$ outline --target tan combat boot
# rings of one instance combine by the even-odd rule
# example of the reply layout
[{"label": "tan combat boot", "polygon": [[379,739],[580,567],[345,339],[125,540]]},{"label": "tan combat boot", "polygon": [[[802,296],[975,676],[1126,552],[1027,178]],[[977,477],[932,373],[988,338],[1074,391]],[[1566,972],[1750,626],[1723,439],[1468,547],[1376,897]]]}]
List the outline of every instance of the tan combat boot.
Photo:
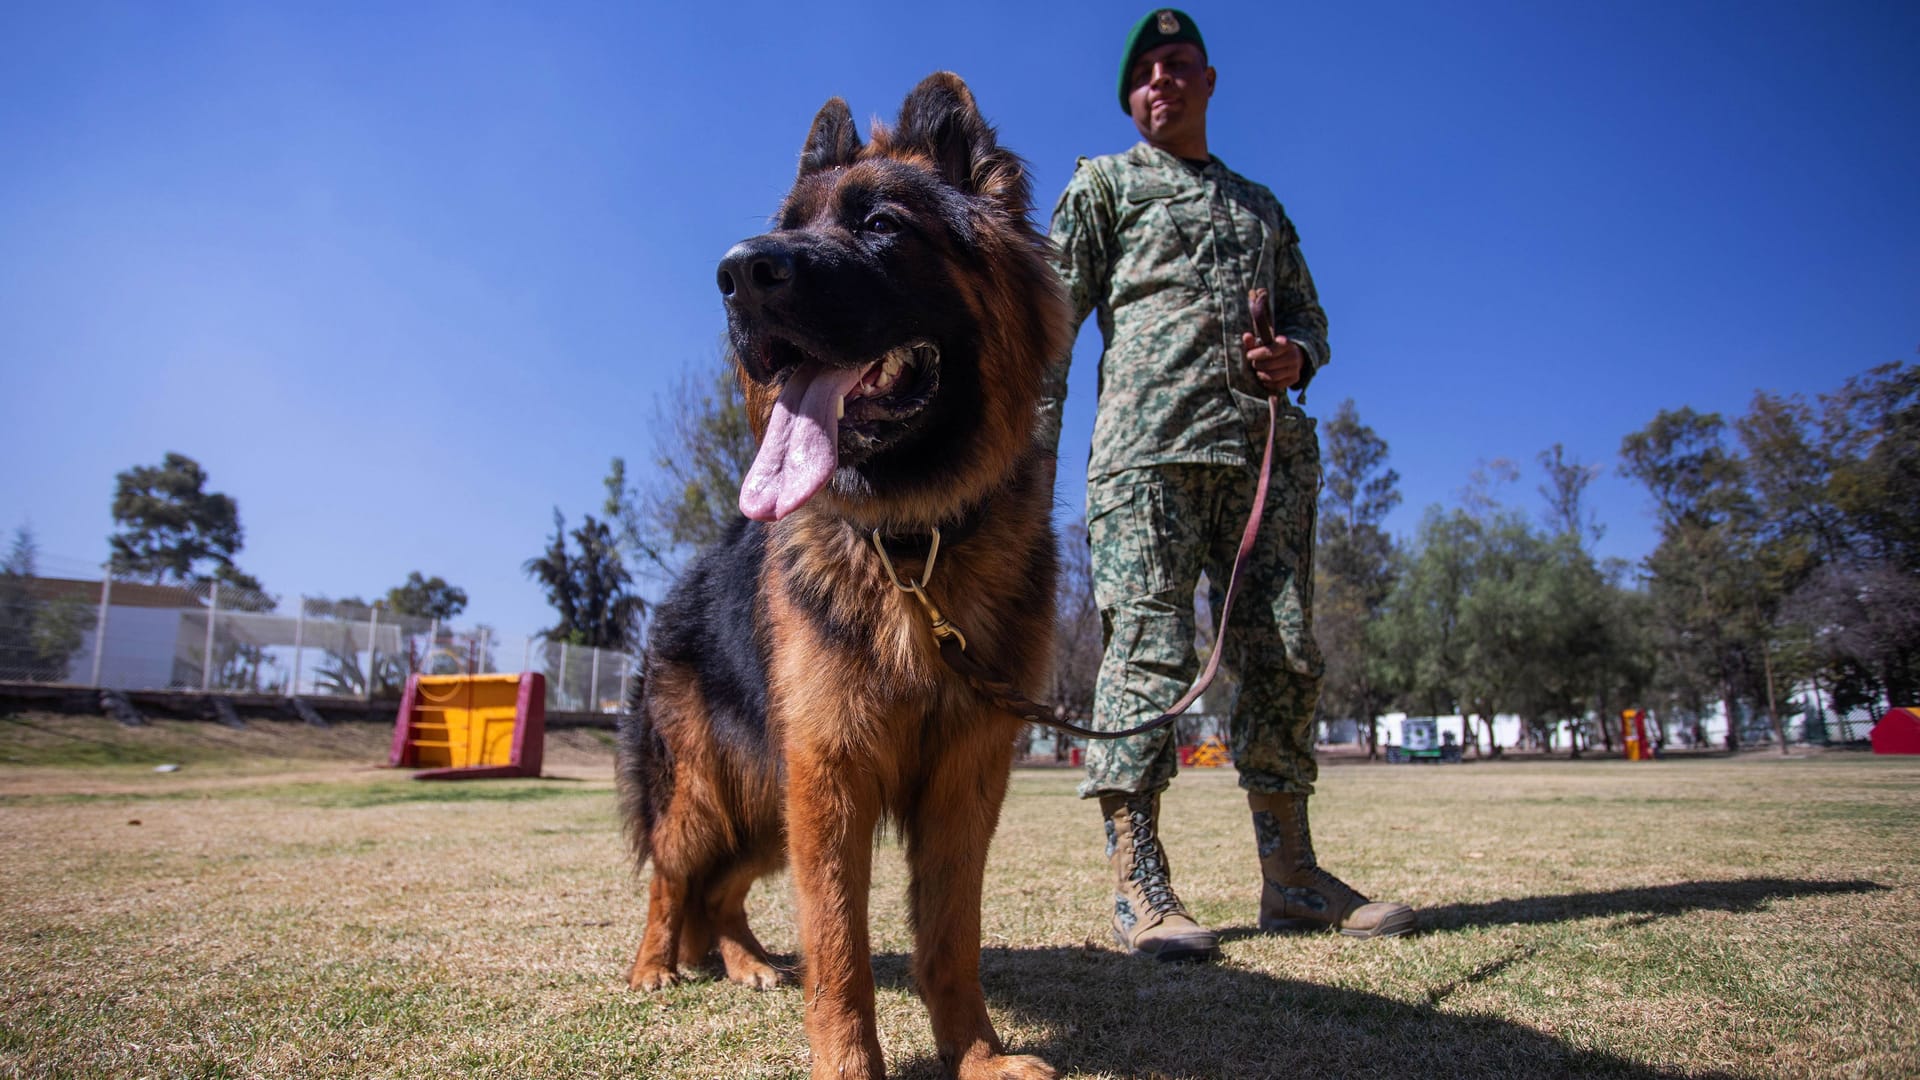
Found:
[{"label": "tan combat boot", "polygon": [[1262,931],[1328,927],[1358,938],[1390,937],[1408,933],[1414,926],[1414,911],[1402,903],[1372,902],[1317,865],[1312,847],[1306,807],[1308,796],[1296,794],[1261,794],[1249,792],[1248,799],[1252,812],[1264,882],[1258,924]]},{"label": "tan combat boot", "polygon": [[1148,956],[1162,961],[1210,959],[1217,951],[1217,936],[1192,919],[1170,886],[1170,867],[1158,837],[1157,818],[1159,797],[1158,793],[1137,795],[1108,794],[1099,799],[1105,820],[1108,857],[1116,875],[1113,926],[1115,939],[1133,955]]}]

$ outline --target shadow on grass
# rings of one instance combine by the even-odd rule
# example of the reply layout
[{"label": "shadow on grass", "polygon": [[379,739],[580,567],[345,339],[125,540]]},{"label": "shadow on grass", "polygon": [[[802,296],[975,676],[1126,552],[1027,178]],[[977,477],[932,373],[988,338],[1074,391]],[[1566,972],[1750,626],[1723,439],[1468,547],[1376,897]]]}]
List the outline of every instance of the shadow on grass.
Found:
[{"label": "shadow on grass", "polygon": [[[1362,991],[1335,988],[1217,965],[1160,965],[1093,948],[986,950],[981,963],[989,1003],[1053,1034],[1041,1041],[1010,1046],[1011,1052],[1039,1054],[1064,1071],[1174,1080],[1282,1076],[1480,1077],[1572,1075],[1636,1078],[1715,1078],[1735,1075],[1711,1070],[1662,1070],[1608,1053],[1579,1048],[1520,1023],[1495,1017],[1442,1012],[1437,1006],[1455,991],[1531,959],[1534,950],[1526,947],[1412,1003]],[[1582,918],[1627,915],[1655,919],[1697,910],[1751,912],[1776,899],[1886,891],[1876,882],[1752,878],[1462,904],[1422,910],[1423,934],[1490,925],[1537,924]],[[891,953],[874,959],[880,985],[910,988],[909,957]],[[938,1060],[918,1059],[898,1063],[893,1072],[902,1080],[926,1080],[945,1075]],[[1228,941],[1256,933],[1241,928],[1222,933]]]},{"label": "shadow on grass", "polygon": [[[1430,1003],[1410,1003],[1363,991],[1334,988],[1217,965],[1162,965],[1097,948],[987,950],[982,957],[983,981],[989,1003],[1051,1033],[1037,1040],[1016,1038],[1008,1051],[1039,1055],[1064,1073],[1096,1073],[1161,1080],[1327,1076],[1414,1078],[1585,1076],[1659,1080],[1681,1077],[1715,1080],[1733,1073],[1660,1070],[1612,1054],[1579,1048],[1524,1025],[1490,1016],[1442,1012]],[[933,1080],[946,1075],[938,1059],[921,1057],[893,1062],[889,1074],[900,1080]],[[876,977],[882,986],[909,988],[908,957],[891,954],[875,958]]]},{"label": "shadow on grass", "polygon": [[[1683,882],[1666,885],[1501,900],[1420,909],[1420,934],[1489,926],[1532,925],[1598,917],[1632,915],[1660,918],[1698,910],[1753,912],[1771,901],[1821,895],[1852,894],[1886,891],[1888,887],[1868,880],[1830,880],[1752,878],[1727,880]],[[1254,931],[1241,930],[1236,936],[1246,936]]]},{"label": "shadow on grass", "polygon": [[[1444,1012],[1437,1006],[1455,992],[1532,960],[1538,949],[1526,945],[1410,1002],[1358,990],[1323,986],[1218,964],[1162,965],[1094,947],[983,950],[981,968],[988,1003],[1046,1035],[1012,1040],[1009,1052],[1039,1055],[1064,1072],[1176,1080],[1312,1076],[1368,1076],[1406,1078],[1585,1076],[1656,1080],[1718,1080],[1740,1074],[1708,1069],[1661,1069],[1606,1052],[1578,1047],[1523,1024],[1493,1016]],[[1534,925],[1584,918],[1638,915],[1645,922],[1699,910],[1752,912],[1775,900],[1888,891],[1875,881],[1749,878],[1449,905],[1421,910],[1422,934],[1498,925]],[[872,958],[878,986],[912,992],[909,956],[890,952]],[[895,1080],[930,1080],[947,1075],[938,1059],[923,1056],[890,1062]],[[774,959],[798,985],[798,957],[781,956]],[[1224,941],[1254,936],[1256,931],[1238,928],[1222,931]]]}]

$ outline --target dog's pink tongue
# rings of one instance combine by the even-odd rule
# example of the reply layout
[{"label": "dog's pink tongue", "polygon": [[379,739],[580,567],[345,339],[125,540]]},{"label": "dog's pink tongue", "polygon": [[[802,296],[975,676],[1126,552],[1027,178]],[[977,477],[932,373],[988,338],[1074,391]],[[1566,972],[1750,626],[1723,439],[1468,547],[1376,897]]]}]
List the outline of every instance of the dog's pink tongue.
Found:
[{"label": "dog's pink tongue", "polygon": [[799,507],[827,482],[837,465],[837,446],[840,402],[865,374],[862,370],[834,368],[814,363],[795,371],[773,409],[772,415],[756,456],[742,484],[738,507],[749,519],[775,522]]}]

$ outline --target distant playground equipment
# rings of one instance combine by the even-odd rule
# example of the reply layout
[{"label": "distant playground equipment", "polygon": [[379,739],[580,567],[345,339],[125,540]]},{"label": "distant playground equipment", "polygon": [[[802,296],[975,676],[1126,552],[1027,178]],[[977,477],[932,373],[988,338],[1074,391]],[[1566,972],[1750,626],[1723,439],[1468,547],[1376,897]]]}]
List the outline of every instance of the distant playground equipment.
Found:
[{"label": "distant playground equipment", "polygon": [[1648,737],[1646,725],[1647,715],[1644,709],[1624,709],[1621,714],[1622,740],[1627,760],[1632,761],[1652,760],[1655,755],[1655,747]]},{"label": "distant playground equipment", "polygon": [[1418,763],[1461,762],[1462,749],[1449,732],[1443,741],[1439,732],[1438,721],[1432,718],[1407,718],[1401,725],[1402,744],[1387,746],[1386,759],[1389,763]]},{"label": "distant playground equipment", "polygon": [[1875,754],[1920,754],[1920,708],[1913,707],[1891,708],[1872,729],[1869,736]]},{"label": "distant playground equipment", "polygon": [[540,776],[543,760],[545,717],[545,677],[539,673],[459,675],[410,675],[401,701],[388,766],[421,769],[413,779],[471,779]]}]

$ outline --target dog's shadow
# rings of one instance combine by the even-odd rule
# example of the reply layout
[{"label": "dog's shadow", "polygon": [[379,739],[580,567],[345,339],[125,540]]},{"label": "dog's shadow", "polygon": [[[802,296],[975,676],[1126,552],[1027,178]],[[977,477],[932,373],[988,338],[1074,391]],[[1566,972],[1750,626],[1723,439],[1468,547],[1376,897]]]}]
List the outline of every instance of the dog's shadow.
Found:
[{"label": "dog's shadow", "polygon": [[[1538,946],[1519,945],[1506,955],[1429,989],[1424,1000],[1411,1002],[1364,991],[1328,987],[1234,967],[1231,960],[1211,965],[1159,965],[1100,948],[988,949],[982,955],[982,978],[990,1004],[1051,1035],[1014,1040],[1010,1052],[1038,1054],[1065,1072],[1177,1080],[1309,1076],[1433,1077],[1585,1075],[1633,1078],[1732,1076],[1711,1070],[1679,1072],[1654,1068],[1617,1055],[1581,1048],[1519,1023],[1490,1016],[1443,1012],[1438,1005],[1455,992],[1530,960]],[[1634,916],[1629,926],[1694,910],[1753,911],[1773,900],[1885,890],[1873,881],[1804,881],[1758,878],[1456,905],[1422,911],[1423,935],[1494,925],[1534,925],[1576,918]],[[877,980],[881,986],[910,989],[909,957],[894,952],[873,958]],[[940,1061],[925,1056],[897,1062],[889,1072],[900,1080],[934,1080],[945,1075]],[[1254,931],[1229,930],[1229,942]]]}]

